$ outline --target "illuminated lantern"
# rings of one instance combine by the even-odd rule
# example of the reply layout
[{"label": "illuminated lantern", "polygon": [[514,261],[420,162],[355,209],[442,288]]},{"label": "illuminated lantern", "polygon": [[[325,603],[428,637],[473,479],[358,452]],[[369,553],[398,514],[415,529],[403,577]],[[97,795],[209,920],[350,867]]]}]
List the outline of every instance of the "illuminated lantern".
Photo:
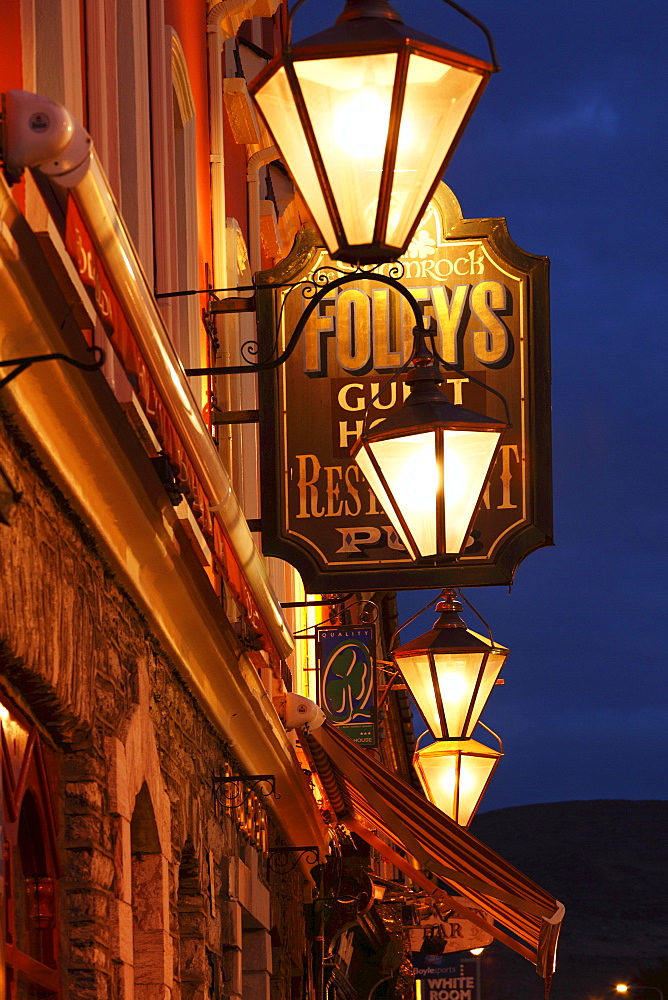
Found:
[{"label": "illuminated lantern", "polygon": [[406,27],[387,0],[348,0],[335,26],[283,50],[254,80],[250,89],[285,163],[310,210],[332,257],[350,263],[379,263],[398,259],[405,251],[495,66]]},{"label": "illuminated lantern", "polygon": [[431,630],[394,650],[392,654],[432,734],[438,739],[467,739],[471,736],[508,655],[508,649],[468,629],[460,614],[462,608],[454,590],[445,589],[436,608],[440,615]]},{"label": "illuminated lantern", "polygon": [[473,817],[502,754],[471,739],[458,741],[452,740],[440,740],[415,752],[413,763],[427,798],[443,812],[460,825],[468,826]]},{"label": "illuminated lantern", "polygon": [[434,556],[458,556],[466,546],[472,524],[499,447],[506,424],[449,402],[438,386],[443,379],[439,369],[428,359],[420,359],[405,379],[411,390],[404,404],[370,428],[366,428],[350,451],[413,559]]}]

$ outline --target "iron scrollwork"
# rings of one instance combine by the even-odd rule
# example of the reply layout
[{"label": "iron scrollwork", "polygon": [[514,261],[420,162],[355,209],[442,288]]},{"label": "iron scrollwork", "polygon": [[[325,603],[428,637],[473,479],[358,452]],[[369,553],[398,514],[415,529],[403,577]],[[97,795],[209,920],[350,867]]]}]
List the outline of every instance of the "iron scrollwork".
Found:
[{"label": "iron scrollwork", "polygon": [[34,364],[41,362],[53,360],[61,360],[83,371],[90,372],[97,371],[105,362],[105,352],[98,346],[88,347],[88,352],[94,354],[95,360],[89,363],[80,361],[68,355],[58,352],[46,354],[16,358],[0,361],[0,369],[10,367],[14,369],[0,380],[0,389],[2,389],[21,373]]},{"label": "iron scrollwork", "polygon": [[274,775],[220,775],[213,778],[214,793],[219,802],[227,808],[237,808],[246,803],[253,793],[261,797],[274,796],[276,799],[280,797],[276,790]]},{"label": "iron scrollwork", "polygon": [[308,846],[278,847],[268,849],[267,872],[281,875],[285,875],[294,871],[302,859],[311,867],[319,863],[319,848],[313,844]]},{"label": "iron scrollwork", "polygon": [[[250,360],[259,353],[258,341],[248,341],[242,346],[241,353],[247,364],[241,365],[186,369],[186,375],[232,375],[272,370],[281,367],[293,354],[308,320],[321,300],[338,287],[357,281],[368,279],[390,286],[407,300],[413,313],[416,326],[424,332],[424,319],[421,306],[409,290],[399,282],[404,273],[404,266],[400,261],[390,265],[379,265],[360,266],[351,271],[345,271],[330,264],[317,269],[310,279],[293,283],[283,301],[281,312],[289,295],[299,288],[306,303],[305,308],[282,353],[263,361]],[[382,273],[376,269],[384,266],[387,273]]]}]

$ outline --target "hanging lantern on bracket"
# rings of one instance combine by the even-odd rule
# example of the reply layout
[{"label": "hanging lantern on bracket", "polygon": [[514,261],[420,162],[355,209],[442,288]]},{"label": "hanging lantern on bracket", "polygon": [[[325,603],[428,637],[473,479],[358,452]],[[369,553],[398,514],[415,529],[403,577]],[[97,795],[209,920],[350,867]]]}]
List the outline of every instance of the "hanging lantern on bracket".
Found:
[{"label": "hanging lantern on bracket", "polygon": [[354,264],[396,261],[405,251],[491,74],[497,70],[490,33],[457,5],[456,9],[485,31],[492,55],[492,63],[472,56],[406,26],[387,0],[349,0],[334,26],[294,45],[288,44],[252,82],[250,90],[284,160],[311,213],[333,258]]},{"label": "hanging lantern on bracket", "polygon": [[461,616],[462,605],[456,598],[456,590],[445,588],[436,607],[439,616],[432,629],[395,649],[392,655],[432,734],[439,740],[457,739],[464,740],[470,738],[509,653],[507,648],[467,628]]},{"label": "hanging lantern on bracket", "polygon": [[461,826],[469,825],[482,799],[503,752],[494,750],[472,739],[462,740],[439,740],[415,752],[413,763],[427,798],[443,812]]}]

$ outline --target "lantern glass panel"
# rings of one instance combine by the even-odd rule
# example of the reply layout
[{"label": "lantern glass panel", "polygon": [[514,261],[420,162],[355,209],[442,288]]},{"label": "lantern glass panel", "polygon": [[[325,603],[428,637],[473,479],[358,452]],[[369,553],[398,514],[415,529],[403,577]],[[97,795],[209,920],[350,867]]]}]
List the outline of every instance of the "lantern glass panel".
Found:
[{"label": "lantern glass panel", "polygon": [[333,251],[338,245],[314,165],[313,156],[310,152],[284,67],[280,67],[256,94],[255,98],[279,148],[289,164],[297,184],[329,249]]},{"label": "lantern glass panel", "polygon": [[441,730],[441,726],[431,673],[429,655],[425,653],[396,657],[396,662],[409,689],[414,698],[427,725],[434,736],[441,739],[445,734]]},{"label": "lantern glass panel", "polygon": [[354,457],[355,462],[368,482],[373,492],[391,521],[403,543],[414,559],[418,558],[419,553],[406,533],[397,517],[384,485],[377,472],[369,453],[369,445],[365,442],[356,453]]},{"label": "lantern glass panel", "polygon": [[466,826],[472,819],[493,771],[502,754],[472,740],[458,741],[445,741],[434,743],[415,754],[414,761],[418,775],[428,798],[445,813],[461,825]]},{"label": "lantern glass panel", "polygon": [[451,146],[481,82],[481,75],[412,53],[410,58],[402,114],[386,238],[388,245],[402,247]]},{"label": "lantern glass panel", "polygon": [[[498,647],[490,645],[490,650],[484,668],[484,672],[473,704],[469,723],[463,736],[470,737],[491,693],[496,681],[508,655],[508,649],[504,647]],[[489,639],[470,630],[468,631],[482,642],[489,643]]]},{"label": "lantern glass panel", "polygon": [[[445,507],[445,552],[459,554],[465,542],[468,529],[486,479],[501,433],[494,431],[444,430],[444,445],[443,476]],[[424,556],[437,552],[434,537],[433,548],[421,552]]]},{"label": "lantern glass panel", "polygon": [[[439,485],[439,470],[436,458],[436,435],[434,430],[422,433],[369,442],[368,446],[383,472],[390,492],[405,521],[420,555],[434,554],[437,550],[436,521],[436,498]],[[385,507],[384,497],[377,496],[405,544],[404,533],[396,519],[396,515],[391,505]],[[414,545],[406,545],[410,552],[414,551]],[[369,480],[371,487],[375,491],[374,481]]]},{"label": "lantern glass panel", "polygon": [[468,737],[472,729],[470,725],[465,733],[464,728],[485,653],[479,652],[434,654],[435,668],[448,732],[433,734],[439,738],[446,737],[458,738]]},{"label": "lantern glass panel", "polygon": [[397,60],[395,53],[295,62],[295,68],[348,243],[354,245],[372,243],[388,132]]},{"label": "lantern glass panel", "polygon": [[459,761],[459,755],[453,752],[450,756],[440,756],[437,761],[433,759],[420,759],[420,765],[417,769],[419,777],[428,798],[449,817],[457,821],[457,792]]}]

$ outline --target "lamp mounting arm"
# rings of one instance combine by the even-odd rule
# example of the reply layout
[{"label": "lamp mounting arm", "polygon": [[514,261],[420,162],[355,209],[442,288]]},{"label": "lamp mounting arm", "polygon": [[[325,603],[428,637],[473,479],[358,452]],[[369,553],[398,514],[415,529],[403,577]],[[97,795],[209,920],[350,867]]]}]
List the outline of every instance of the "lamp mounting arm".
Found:
[{"label": "lamp mounting arm", "polygon": [[477,609],[459,589],[458,592],[459,598],[464,601],[467,605],[484,625],[491,643],[494,644],[493,634],[490,625]]},{"label": "lamp mounting arm", "polygon": [[[437,328],[435,319],[431,316],[428,327],[424,326],[424,319],[420,314],[420,319],[413,329],[414,340],[410,358],[386,382],[382,384],[365,409],[363,420],[363,435],[368,431],[368,420],[375,402],[395,381],[413,365],[413,372],[407,377],[407,382],[421,381],[436,384],[441,382],[438,364],[447,371],[462,373],[456,364],[446,361],[439,353],[436,346],[436,336]],[[507,400],[502,394],[467,371],[467,379],[494,395],[500,400],[504,408],[505,418],[508,427],[512,426]],[[409,290],[399,286],[409,301],[415,301]]]},{"label": "lamp mounting arm", "polygon": [[0,390],[33,364],[53,360],[61,360],[83,371],[90,372],[97,371],[105,362],[105,352],[98,346],[88,347],[88,352],[94,354],[95,360],[90,363],[80,361],[68,355],[58,352],[40,355],[9,359],[0,362],[0,368],[11,367],[12,371],[7,375],[0,379]]},{"label": "lamp mounting arm", "polygon": [[484,34],[488,43],[492,60],[493,72],[500,72],[500,67],[498,63],[495,45],[491,33],[485,24],[453,0],[444,0],[442,1],[451,7],[478,27]]},{"label": "lamp mounting arm", "polygon": [[[501,402],[504,408],[505,420],[508,427],[512,427],[508,402],[502,393],[487,384],[469,372],[466,375],[467,379],[498,398]],[[432,348],[432,362],[435,358],[440,365],[448,371],[459,371],[456,365],[446,362],[441,356],[436,348],[434,334],[436,330],[432,328],[424,333],[424,337],[430,337]],[[417,337],[419,331],[415,330],[413,334]],[[423,364],[429,363],[423,360]]]},{"label": "lamp mounting arm", "polygon": [[489,727],[479,719],[477,724],[478,724],[497,740],[499,744],[499,752],[503,755],[503,743],[501,737]]},{"label": "lamp mounting arm", "polygon": [[[326,266],[317,270],[311,279],[303,283],[299,282],[291,286],[288,295],[301,288],[302,296],[307,299],[307,303],[283,351],[273,359],[230,366],[214,366],[186,369],[187,376],[208,376],[250,374],[277,369],[286,363],[295,351],[310,317],[321,301],[335,289],[360,280],[371,280],[388,286],[400,294],[409,303],[415,322],[413,330],[414,342],[410,357],[378,391],[365,411],[364,428],[372,406],[381,393],[412,365],[416,368],[425,368],[437,362],[447,371],[460,372],[460,367],[444,360],[436,348],[436,323],[432,316],[426,327],[422,307],[410,290],[399,281],[405,272],[401,262],[391,265],[390,273],[384,274],[372,269],[359,267],[350,272],[340,273],[338,277],[330,277],[338,268]],[[511,426],[508,403],[502,394],[470,373],[466,373],[468,379],[499,398],[504,407],[507,426]],[[257,342],[249,342],[249,353],[257,354],[259,348]]]},{"label": "lamp mounting arm", "polygon": [[433,606],[440,597],[431,597],[425,606],[420,609],[409,619],[404,623],[396,628],[391,637],[389,645],[390,654],[393,651],[395,642],[399,634],[399,632],[412,623],[432,606]]},{"label": "lamp mounting arm", "polygon": [[[188,376],[202,375],[233,375],[271,370],[281,367],[292,356],[310,317],[319,303],[336,288],[361,280],[372,280],[390,286],[407,300],[413,312],[417,328],[424,332],[424,319],[421,306],[409,290],[394,276],[360,269],[342,274],[338,277],[321,283],[317,271],[313,280],[302,289],[302,294],[308,297],[307,305],[295,327],[285,348],[276,358],[266,361],[233,366],[219,366],[185,369]],[[331,273],[333,268],[323,268],[323,274]]]}]

